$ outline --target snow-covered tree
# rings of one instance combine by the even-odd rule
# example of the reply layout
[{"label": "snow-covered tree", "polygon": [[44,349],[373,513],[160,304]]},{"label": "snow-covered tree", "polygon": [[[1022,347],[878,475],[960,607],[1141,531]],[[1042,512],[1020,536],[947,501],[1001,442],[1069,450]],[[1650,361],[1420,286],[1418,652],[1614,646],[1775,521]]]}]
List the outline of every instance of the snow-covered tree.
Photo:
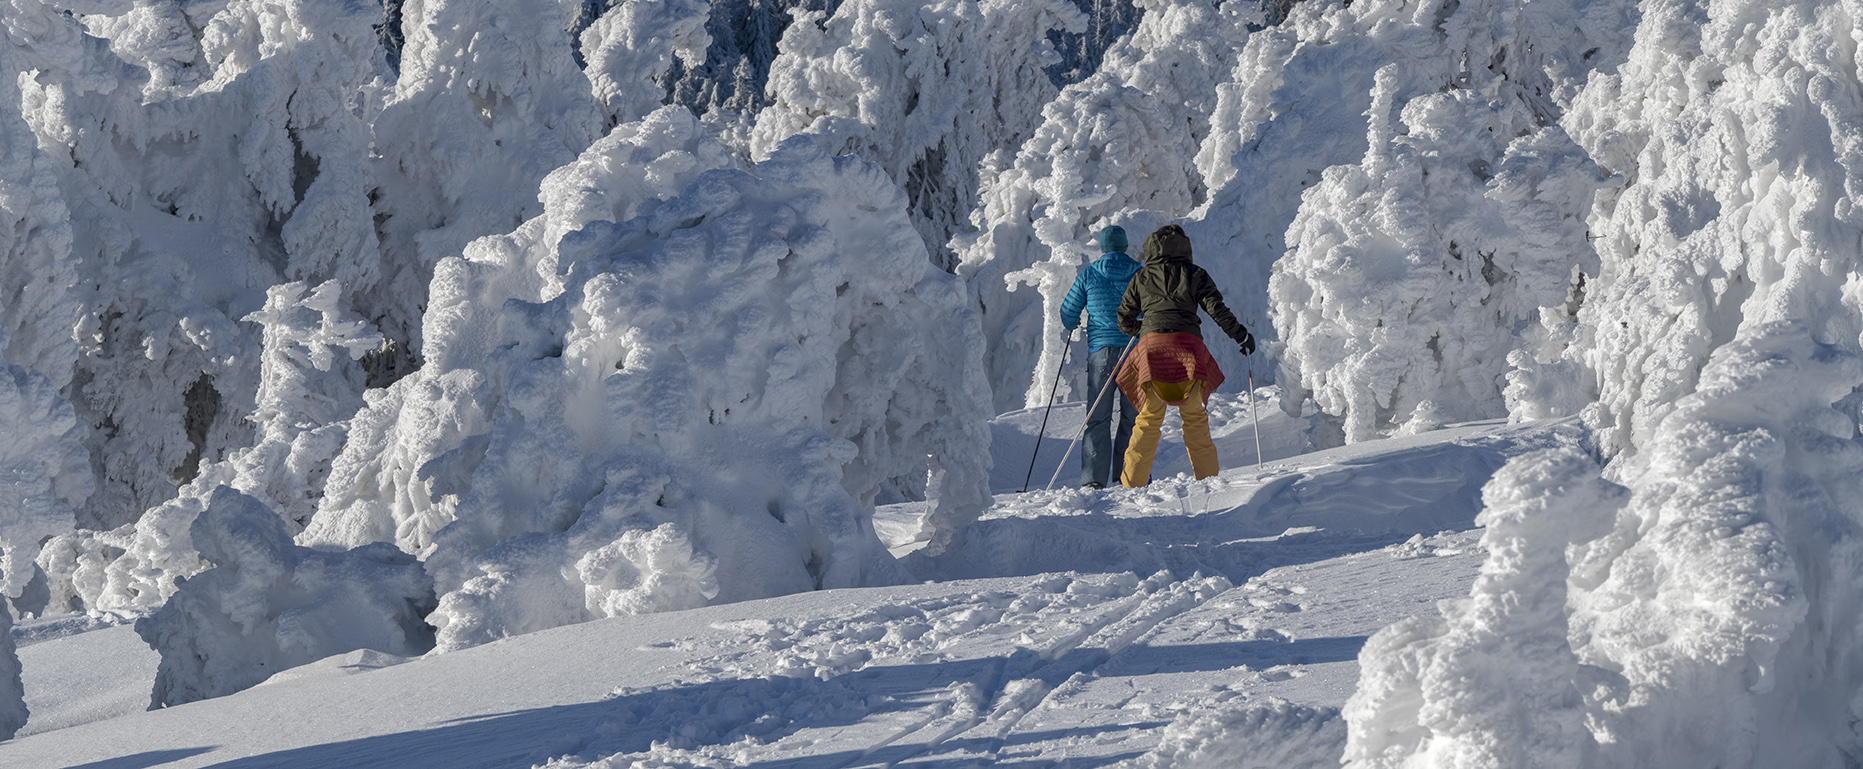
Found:
[{"label": "snow-covered tree", "polygon": [[380,345],[380,336],[365,331],[365,323],[350,316],[342,306],[343,290],[337,281],[327,281],[306,296],[307,286],[299,281],[270,288],[265,307],[241,320],[263,326],[260,384],[252,420],[259,428],[255,445],[234,451],[228,460],[203,471],[199,484],[226,484],[264,502],[287,522],[288,531],[299,532],[315,512],[332,459],[339,453],[347,437],[348,418],[363,406],[364,371],[353,362]]},{"label": "snow-covered tree", "polygon": [[[1228,258],[1211,271],[1219,282],[1252,294],[1266,284],[1273,264],[1273,329],[1283,337],[1281,378],[1295,396],[1311,393],[1331,419],[1330,439],[1360,440],[1397,429],[1426,429],[1442,421],[1505,414],[1502,392],[1517,326],[1538,319],[1540,307],[1564,305],[1575,268],[1589,263],[1582,221],[1593,178],[1580,151],[1552,126],[1593,69],[1613,67],[1628,44],[1622,28],[1632,5],[1616,0],[1521,4],[1509,2],[1393,2],[1299,4],[1284,24],[1254,35],[1223,90],[1196,165],[1218,188],[1189,230],[1193,239]],[[1291,397],[1283,404],[1297,409],[1306,398]]]},{"label": "snow-covered tree", "polygon": [[0,86],[0,337],[8,340],[0,349],[0,359],[48,378],[54,389],[61,390],[70,383],[77,356],[75,332],[82,309],[76,296],[77,266],[73,258],[70,214],[58,184],[58,165],[41,145],[22,113],[21,73],[49,68],[60,47],[55,41],[40,42],[39,37],[76,36],[76,30],[54,18],[51,8],[40,3],[15,3],[7,9],[7,20],[0,24]]},{"label": "snow-covered tree", "polygon": [[1527,105],[1461,89],[1416,97],[1392,120],[1396,66],[1381,71],[1375,90],[1370,148],[1362,164],[1333,167],[1303,196],[1303,207],[1290,228],[1291,251],[1275,265],[1270,285],[1270,316],[1284,343],[1281,384],[1295,389],[1295,403],[1311,396],[1325,414],[1337,419],[1336,436],[1353,443],[1391,432],[1415,433],[1448,423],[1507,415],[1504,391],[1511,354],[1525,345],[1517,330],[1540,318],[1543,308],[1563,308],[1579,270],[1597,274],[1582,218],[1599,178],[1595,167],[1558,127],[1539,128]]},{"label": "snow-covered tree", "polygon": [[343,652],[364,648],[401,656],[416,656],[432,649],[432,630],[421,619],[433,606],[432,585],[414,558],[383,542],[344,552],[314,550],[294,545],[282,519],[260,501],[221,486],[191,526],[191,538],[211,568],[187,580],[168,602],[136,623],[136,632],[161,656],[151,697],[152,709],[228,694],[256,685],[277,672]]},{"label": "snow-covered tree", "polygon": [[178,490],[176,497],[144,513],[136,521],[108,531],[87,530],[61,534],[51,539],[37,561],[47,578],[50,611],[83,611],[96,615],[133,614],[158,607],[174,593],[178,581],[207,568],[187,532],[220,487],[232,488],[261,502],[284,522],[287,532],[299,532],[316,509],[331,462],[344,445],[350,416],[363,405],[363,369],[352,360],[377,347],[380,340],[340,308],[342,290],[333,280],[306,295],[303,282],[279,285],[269,291],[265,307],[243,319],[262,326],[264,346],[254,420],[259,435],[254,445],[233,450],[224,461],[205,463],[196,477]]},{"label": "snow-covered tree", "polygon": [[1634,767],[1743,765],[1838,766],[1856,756],[1863,673],[1863,452],[1851,418],[1831,406],[1863,382],[1863,358],[1817,341],[1807,322],[1756,325],[1714,352],[1695,392],[1679,400],[1633,455],[1622,456],[1603,472],[1626,485],[1628,495],[1602,479],[1593,459],[1569,450],[1520,458],[1500,471],[1484,493],[1487,559],[1468,599],[1445,604],[1442,616],[1404,621],[1375,635],[1362,654],[1365,682],[1346,710],[1352,735],[1347,757],[1353,767],[1494,766]]},{"label": "snow-covered tree", "polygon": [[[1078,270],[1097,252],[1093,235],[1107,223],[1128,227],[1134,255],[1146,234],[1173,218],[1186,215],[1201,201],[1204,187],[1192,161],[1216,100],[1216,87],[1246,36],[1248,17],[1220,13],[1206,0],[1147,0],[1138,4],[1146,12],[1137,29],[1108,52],[1098,73],[1070,87],[1043,109],[1043,123],[1016,152],[1012,166],[1002,154],[987,160],[982,174],[985,184],[969,222],[977,231],[959,236],[952,244],[991,343],[990,375],[998,410],[1043,404],[1064,352],[1058,308]],[[1038,292],[1016,292],[1023,283],[1037,285]]]},{"label": "snow-covered tree", "polygon": [[[934,551],[954,546],[961,528],[987,505],[986,406],[974,323],[955,282],[932,266],[906,214],[903,195],[879,167],[855,158],[832,158],[804,137],[748,171],[704,169],[730,159],[681,108],[667,108],[545,183],[551,212],[507,238],[488,238],[438,269],[427,316],[431,353],[420,373],[379,394],[358,417],[304,542],[339,547],[386,539],[423,558],[443,598],[433,617],[444,649],[617,613],[675,608],[827,587],[890,582],[905,576],[871,531],[870,506],[882,490],[931,482],[927,535]],[[635,192],[686,178],[692,182],[665,202]],[[660,174],[591,156],[653,157]],[[537,237],[552,228],[570,228],[556,239]]]},{"label": "snow-covered tree", "polygon": [[1056,46],[1061,60],[1049,70],[1058,87],[1062,87],[1085,80],[1097,71],[1107,51],[1136,27],[1142,15],[1132,0],[1073,0],[1088,20],[1084,30],[1076,32],[1063,32],[1057,35]]},{"label": "snow-covered tree", "polygon": [[671,73],[676,62],[692,69],[701,65],[712,42],[704,27],[711,16],[712,6],[703,0],[626,0],[597,19],[580,37],[581,51],[587,62],[586,71],[592,83],[593,96],[604,105],[609,125],[635,122],[658,109],[667,102]]},{"label": "snow-covered tree", "polygon": [[[0,448],[0,635],[0,719],[0,738],[9,738],[27,722],[27,712],[20,676],[20,666],[11,632],[13,621],[12,599],[19,599],[29,579],[34,576],[42,542],[51,537],[69,532],[75,523],[71,507],[90,493],[90,478],[83,449],[77,440],[77,423],[72,409],[45,375],[9,364],[0,356],[0,430],[6,437]],[[6,335],[0,328],[0,349],[5,349]]]},{"label": "snow-covered tree", "polygon": [[990,152],[1019,145],[1040,122],[1040,108],[1055,92],[1043,69],[1057,60],[1046,38],[1050,30],[1081,28],[1085,20],[1066,0],[945,0],[923,3],[894,0],[847,0],[831,18],[820,12],[802,12],[784,35],[780,55],[770,69],[768,92],[771,103],[760,112],[750,141],[753,157],[764,158],[797,133],[817,134],[834,152],[857,154],[879,164],[906,190],[916,226],[941,265],[951,265],[944,246],[975,204],[980,162]]},{"label": "snow-covered tree", "polygon": [[[1566,323],[1564,355],[1549,349],[1539,359],[1554,364],[1542,377],[1521,377],[1522,399],[1569,414],[1594,398],[1598,403],[1587,416],[1607,454],[1640,448],[1681,398],[1696,389],[1701,369],[1714,352],[1745,329],[1781,319],[1805,322],[1819,340],[1855,352],[1863,348],[1863,299],[1854,277],[1863,270],[1863,210],[1855,202],[1863,187],[1863,82],[1846,42],[1859,26],[1838,3],[1805,1],[1782,4],[1679,2],[1645,3],[1629,59],[1614,73],[1599,73],[1563,121],[1576,141],[1622,182],[1601,193],[1590,221],[1603,271],[1588,282],[1575,327]],[[1546,383],[1584,371],[1585,390],[1557,389]],[[1851,398],[1841,407],[1855,417],[1863,410],[1863,399]]]},{"label": "snow-covered tree", "polygon": [[375,212],[381,221],[384,280],[380,302],[366,314],[396,346],[396,374],[404,374],[421,355],[421,317],[435,263],[458,254],[475,238],[511,230],[542,211],[536,192],[545,175],[575,158],[602,134],[602,110],[591,93],[591,82],[574,61],[568,29],[581,8],[580,0],[409,0],[402,8],[406,38],[398,81],[373,123],[376,173]]},{"label": "snow-covered tree", "polygon": [[1600,672],[1581,681],[1601,748],[1600,766],[1705,765],[1742,760],[1801,766],[1838,765],[1857,753],[1858,692],[1863,691],[1863,460],[1852,419],[1831,407],[1863,382],[1863,363],[1854,353],[1815,342],[1814,323],[1796,321],[1753,325],[1711,355],[1694,394],[1680,399],[1631,460],[1611,469],[1634,493],[1611,534],[1576,553],[1571,581],[1571,637],[1580,662]]},{"label": "snow-covered tree", "polygon": [[558,297],[564,289],[560,248],[565,236],[594,221],[628,221],[674,196],[704,172],[733,167],[730,153],[704,133],[685,109],[669,106],[637,124],[619,126],[571,164],[555,172],[542,183],[545,212],[509,234],[484,237],[469,246],[461,258],[448,262],[455,271],[444,285],[461,293],[429,310],[429,321],[437,333],[427,352],[431,368],[408,385],[370,392],[370,404],[351,425],[350,446],[336,461],[321,512],[306,535],[312,542],[339,542],[351,547],[373,541],[392,541],[412,553],[423,554],[435,532],[453,519],[453,500],[431,493],[433,482],[422,470],[431,460],[490,430],[476,393],[484,361],[505,338],[510,319],[502,310],[507,301],[538,303]]},{"label": "snow-covered tree", "polygon": [[[84,26],[65,14],[8,16],[28,23],[37,78],[22,81],[24,110],[39,141],[52,150],[61,192],[71,216],[79,353],[74,372],[66,372],[100,482],[98,492],[80,512],[81,524],[101,529],[119,525],[174,494],[176,486],[251,437],[246,421],[258,383],[247,365],[259,348],[256,332],[242,331],[232,318],[261,304],[264,290],[287,274],[312,279],[342,276],[364,285],[374,280],[376,252],[364,174],[368,140],[358,96],[375,71],[374,13],[366,3],[278,3],[238,0],[224,4],[76,3]],[[105,36],[104,46],[83,30]]]},{"label": "snow-covered tree", "polygon": [[704,31],[711,41],[702,62],[691,64],[678,60],[668,74],[670,103],[682,104],[702,116],[754,115],[767,104],[766,85],[782,37],[795,18],[794,11],[819,11],[833,15],[842,0],[711,0]]}]

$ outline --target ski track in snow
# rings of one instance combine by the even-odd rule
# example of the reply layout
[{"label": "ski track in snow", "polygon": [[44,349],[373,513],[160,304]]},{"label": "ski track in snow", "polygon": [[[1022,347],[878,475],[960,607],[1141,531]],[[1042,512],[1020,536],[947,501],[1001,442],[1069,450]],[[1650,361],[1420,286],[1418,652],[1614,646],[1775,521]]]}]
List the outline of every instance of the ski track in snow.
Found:
[{"label": "ski track in snow", "polygon": [[[128,710],[124,701],[146,702],[153,657],[130,632],[46,621],[21,625],[28,692],[38,710],[27,736],[0,745],[0,766],[80,765],[270,767],[429,765],[503,767],[755,766],[759,767],[1104,766],[1139,757],[1157,746],[1166,725],[1231,701],[1276,698],[1336,710],[1356,687],[1358,651],[1372,631],[1466,591],[1483,557],[1473,526],[1481,486],[1508,456],[1571,439],[1562,423],[1515,426],[1487,423],[1297,456],[1289,438],[1300,421],[1283,418],[1263,440],[1287,454],[1202,482],[1162,474],[1146,489],[1015,493],[998,478],[998,505],[972,530],[966,550],[941,560],[915,560],[912,542],[889,541],[932,583],[829,591],[570,626],[411,661],[364,651],[293,669],[249,691],[154,712]],[[85,711],[49,692],[81,669],[121,671],[120,691],[91,693],[118,704]],[[1040,413],[1014,412],[995,420],[999,470],[1026,461]],[[1239,416],[1215,425],[1220,453],[1252,458],[1253,435]],[[910,535],[917,502],[881,507],[879,530]],[[1184,461],[1169,435],[1160,449],[1162,471]],[[1076,422],[1080,404],[1066,404],[1049,422]],[[82,663],[53,653],[88,640]]]}]

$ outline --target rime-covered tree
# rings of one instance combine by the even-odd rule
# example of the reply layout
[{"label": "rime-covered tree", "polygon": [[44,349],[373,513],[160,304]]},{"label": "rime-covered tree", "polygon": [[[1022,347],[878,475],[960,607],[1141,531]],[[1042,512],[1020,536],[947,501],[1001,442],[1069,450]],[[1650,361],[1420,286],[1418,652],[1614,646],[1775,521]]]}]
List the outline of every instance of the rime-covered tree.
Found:
[{"label": "rime-covered tree", "polygon": [[[289,274],[312,279],[340,276],[365,286],[374,281],[377,256],[365,175],[368,140],[359,102],[379,63],[371,24],[377,11],[358,3],[264,3],[243,0],[217,5],[82,3],[82,22],[59,13],[38,24],[33,49],[42,64],[21,95],[40,143],[56,148],[56,176],[72,221],[71,249],[81,348],[72,371],[52,376],[69,382],[99,483],[97,492],[79,513],[82,524],[104,529],[126,522],[174,494],[177,485],[252,436],[246,421],[258,383],[247,365],[258,349],[256,331],[241,329],[232,318],[259,306],[265,289]],[[84,30],[107,36],[107,46],[89,44]]]},{"label": "rime-covered tree", "polygon": [[[1563,121],[1576,142],[1620,182],[1600,193],[1589,224],[1603,268],[1588,283],[1576,319],[1559,317],[1547,344],[1514,383],[1520,410],[1567,414],[1583,411],[1608,454],[1636,451],[1681,398],[1697,389],[1701,370],[1715,352],[1747,328],[1787,319],[1805,324],[1819,341],[1853,352],[1863,351],[1863,299],[1853,277],[1863,270],[1863,209],[1855,202],[1863,187],[1863,81],[1847,43],[1857,26],[1837,4],[1805,0],[1786,4],[1678,2],[1645,5],[1627,61],[1613,73],[1600,73],[1578,97]],[[1854,418],[1863,412],[1863,399],[1852,396],[1839,407]]]},{"label": "rime-covered tree", "polygon": [[1077,29],[1084,23],[1077,10],[1063,0],[942,0],[930,4],[889,0],[847,0],[831,18],[820,12],[804,12],[784,35],[780,57],[772,64],[768,89],[770,104],[758,113],[750,144],[753,157],[765,157],[794,134],[813,133],[833,152],[857,154],[880,164],[907,193],[915,223],[930,251],[944,267],[953,263],[944,246],[975,204],[980,161],[995,150],[1018,146],[1040,123],[1040,107],[1052,98],[1055,90],[1042,70],[1056,60],[1046,36],[1053,29]]},{"label": "rime-covered tree", "polygon": [[[987,398],[979,368],[977,332],[956,280],[932,266],[906,213],[904,196],[880,168],[856,157],[831,157],[802,137],[746,171],[728,168],[731,158],[682,108],[672,106],[598,145],[546,183],[547,214],[509,236],[485,239],[439,266],[428,311],[431,357],[419,373],[376,396],[358,416],[304,542],[329,548],[387,539],[422,557],[442,598],[433,617],[445,649],[589,619],[831,587],[892,582],[905,576],[870,528],[871,504],[882,490],[905,483],[932,498],[925,534],[934,553],[953,547],[987,502]],[[665,170],[636,176],[626,159]]]},{"label": "rime-covered tree", "polygon": [[1838,766],[1848,761],[1856,746],[1854,698],[1863,684],[1863,459],[1852,419],[1831,406],[1863,382],[1863,365],[1855,354],[1816,342],[1807,322],[1758,323],[1712,353],[1695,392],[1679,399],[1633,454],[1620,456],[1604,471],[1629,490],[1604,482],[1593,458],[1574,450],[1531,455],[1509,463],[1484,490],[1487,558],[1468,598],[1442,604],[1442,615],[1409,619],[1378,632],[1363,651],[1364,684],[1345,710],[1351,733],[1346,760],[1355,769],[1456,766],[1632,767],[1742,765]]},{"label": "rime-covered tree", "polygon": [[581,7],[579,0],[411,0],[402,6],[404,38],[399,78],[374,122],[375,196],[384,270],[380,301],[365,317],[375,322],[398,350],[381,382],[406,373],[421,355],[421,313],[436,262],[459,253],[477,237],[509,231],[542,211],[536,192],[545,174],[573,160],[600,136],[603,120],[588,78],[574,60],[569,30]]},{"label": "rime-covered tree", "polygon": [[[1218,282],[1251,296],[1268,288],[1282,379],[1293,395],[1283,405],[1296,410],[1310,393],[1328,416],[1323,443],[1506,413],[1502,393],[1517,330],[1538,320],[1540,308],[1564,305],[1577,267],[1590,264],[1582,219],[1596,178],[1575,146],[1553,127],[1592,69],[1612,66],[1628,47],[1622,24],[1632,6],[1617,0],[1523,4],[1503,2],[1441,3],[1429,12],[1412,3],[1299,4],[1284,24],[1254,34],[1223,89],[1196,164],[1216,189],[1189,233],[1220,260],[1207,263]],[[1243,301],[1245,323],[1255,314]]]},{"label": "rime-covered tree", "polygon": [[702,63],[712,42],[704,27],[713,7],[702,0],[625,0],[593,22],[579,40],[594,96],[604,107],[609,125],[635,122],[658,109],[666,102],[671,71],[677,64],[692,68]]}]

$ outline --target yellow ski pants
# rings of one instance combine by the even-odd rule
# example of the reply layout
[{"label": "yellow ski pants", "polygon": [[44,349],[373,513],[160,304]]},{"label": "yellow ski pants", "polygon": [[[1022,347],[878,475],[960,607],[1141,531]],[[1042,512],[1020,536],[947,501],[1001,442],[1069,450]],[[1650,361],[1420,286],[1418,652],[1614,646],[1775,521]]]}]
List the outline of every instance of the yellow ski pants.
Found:
[{"label": "yellow ski pants", "polygon": [[1144,395],[1123,460],[1122,485],[1131,489],[1148,484],[1169,401],[1182,401],[1178,408],[1183,428],[1183,436],[1195,478],[1202,479],[1217,475],[1219,471],[1217,451],[1211,438],[1203,397],[1204,381],[1194,380],[1188,382],[1172,383],[1147,382],[1143,384]]}]

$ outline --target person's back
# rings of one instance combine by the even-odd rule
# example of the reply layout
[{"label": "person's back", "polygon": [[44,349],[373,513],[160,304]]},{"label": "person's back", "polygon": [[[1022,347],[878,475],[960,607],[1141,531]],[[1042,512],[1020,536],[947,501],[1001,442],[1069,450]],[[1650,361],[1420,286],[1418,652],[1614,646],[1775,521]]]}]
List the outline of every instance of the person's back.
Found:
[{"label": "person's back", "polygon": [[1132,279],[1118,309],[1120,331],[1139,337],[1129,357],[1116,376],[1116,383],[1140,409],[1122,465],[1121,483],[1129,488],[1147,484],[1167,407],[1177,405],[1183,426],[1183,437],[1196,479],[1214,476],[1220,471],[1216,449],[1210,436],[1205,402],[1225,377],[1203,342],[1197,312],[1200,307],[1238,344],[1242,354],[1252,354],[1255,341],[1224,304],[1221,295],[1206,272],[1192,263],[1190,241],[1181,228],[1173,223],[1151,234],[1142,246],[1146,264]]},{"label": "person's back", "polygon": [[[1079,274],[1062,303],[1061,312],[1063,326],[1071,332],[1079,324],[1081,313],[1085,310],[1089,350],[1088,363],[1088,388],[1090,393],[1101,393],[1116,370],[1123,354],[1131,340],[1119,330],[1117,311],[1131,277],[1141,269],[1141,264],[1124,253],[1127,243],[1124,228],[1109,225],[1101,230],[1099,237],[1102,255]],[[1119,478],[1120,458],[1126,450],[1136,411],[1134,406],[1121,395],[1113,398],[1095,398],[1089,409],[1082,454],[1082,486],[1099,488]],[[1116,413],[1118,419],[1109,432]]]},{"label": "person's back", "polygon": [[1109,226],[1101,237],[1104,253],[1087,267],[1076,279],[1062,303],[1061,310],[1064,327],[1071,331],[1078,323],[1083,309],[1086,314],[1087,338],[1090,352],[1106,348],[1124,348],[1130,340],[1118,327],[1118,308],[1126,292],[1130,280],[1143,266],[1124,252],[1125,244],[1123,229]]},{"label": "person's back", "polygon": [[1197,311],[1200,307],[1228,335],[1241,344],[1249,334],[1226,306],[1213,281],[1205,271],[1192,262],[1190,241],[1179,225],[1172,224],[1161,228],[1143,244],[1144,267],[1132,277],[1118,310],[1118,330],[1132,337],[1150,333],[1186,332],[1202,337]]}]

